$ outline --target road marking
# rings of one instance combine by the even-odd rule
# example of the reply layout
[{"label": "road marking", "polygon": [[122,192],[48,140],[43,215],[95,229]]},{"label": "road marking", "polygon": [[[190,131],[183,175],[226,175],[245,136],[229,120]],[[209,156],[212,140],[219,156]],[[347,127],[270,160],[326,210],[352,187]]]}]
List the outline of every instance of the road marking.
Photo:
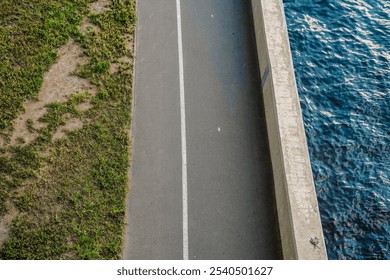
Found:
[{"label": "road marking", "polygon": [[189,260],[188,245],[188,202],[187,179],[187,161],[186,138],[186,132],[185,109],[185,95],[184,78],[183,55],[182,33],[181,16],[181,6],[180,0],[176,0],[177,20],[178,42],[179,66],[180,100],[181,128],[182,167],[182,191],[183,213],[183,260]]}]

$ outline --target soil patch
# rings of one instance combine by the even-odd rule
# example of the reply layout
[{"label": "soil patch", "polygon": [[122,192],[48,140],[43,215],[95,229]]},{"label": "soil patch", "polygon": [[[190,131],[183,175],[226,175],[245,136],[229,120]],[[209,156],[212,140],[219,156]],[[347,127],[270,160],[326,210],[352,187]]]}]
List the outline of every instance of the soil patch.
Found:
[{"label": "soil patch", "polygon": [[72,74],[76,69],[78,65],[85,64],[89,59],[83,55],[82,48],[71,39],[67,44],[59,49],[59,59],[44,76],[44,81],[38,97],[38,101],[27,101],[25,104],[25,112],[14,121],[14,131],[11,140],[11,145],[14,145],[18,143],[18,139],[23,138],[25,144],[29,144],[37,137],[37,133],[27,129],[27,122],[31,123],[34,129],[40,129],[46,125],[42,123],[39,123],[39,119],[46,113],[46,105],[55,102],[65,102],[69,96],[76,92],[83,92],[87,91],[92,93],[96,91],[95,87],[88,81]]},{"label": "soil patch", "polygon": [[93,105],[88,101],[89,102],[85,102],[80,104],[76,106],[76,108],[79,112],[83,112],[87,111],[93,107]]},{"label": "soil patch", "polygon": [[12,222],[17,216],[19,213],[15,206],[11,205],[10,205],[9,209],[6,215],[3,216],[0,220],[0,247],[1,247],[4,241],[8,239],[10,226]]},{"label": "soil patch", "polygon": [[83,127],[83,123],[80,119],[76,118],[72,118],[66,122],[66,125],[59,127],[59,128],[54,134],[52,139],[55,140],[57,140],[63,138],[66,134],[66,133],[80,129]]},{"label": "soil patch", "polygon": [[92,14],[98,14],[102,13],[106,10],[108,9],[110,2],[109,0],[101,0],[91,3],[91,5],[90,10]]}]

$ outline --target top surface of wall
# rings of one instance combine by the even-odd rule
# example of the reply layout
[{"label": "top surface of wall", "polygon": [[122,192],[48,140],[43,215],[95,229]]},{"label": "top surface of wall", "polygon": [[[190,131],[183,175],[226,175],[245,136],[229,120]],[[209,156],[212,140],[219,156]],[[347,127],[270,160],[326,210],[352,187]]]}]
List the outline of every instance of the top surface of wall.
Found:
[{"label": "top surface of wall", "polygon": [[297,89],[296,85],[285,17],[282,0],[252,0],[253,11],[258,52],[260,69],[262,79],[264,99],[275,183],[278,213],[284,257],[288,259],[327,259],[326,251],[313,179]]}]

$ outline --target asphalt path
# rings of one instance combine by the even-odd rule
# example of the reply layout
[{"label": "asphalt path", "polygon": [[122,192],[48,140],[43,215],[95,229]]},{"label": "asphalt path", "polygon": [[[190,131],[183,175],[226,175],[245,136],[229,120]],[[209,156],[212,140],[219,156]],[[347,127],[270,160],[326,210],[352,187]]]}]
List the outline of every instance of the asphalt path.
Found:
[{"label": "asphalt path", "polygon": [[132,130],[133,144],[130,194],[128,202],[124,252],[123,257],[128,259],[279,259],[281,255],[271,168],[261,91],[260,77],[257,63],[250,0],[143,0],[138,2],[134,120]]}]

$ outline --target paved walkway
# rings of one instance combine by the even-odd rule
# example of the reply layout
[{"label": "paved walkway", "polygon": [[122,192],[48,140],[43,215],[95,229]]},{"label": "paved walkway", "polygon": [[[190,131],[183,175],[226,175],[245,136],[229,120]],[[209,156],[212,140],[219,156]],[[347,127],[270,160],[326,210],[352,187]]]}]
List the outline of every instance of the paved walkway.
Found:
[{"label": "paved walkway", "polygon": [[258,71],[253,26],[249,0],[138,0],[138,15],[135,102],[133,126],[133,154],[131,192],[128,203],[124,259],[278,259],[280,255],[271,168],[264,115],[260,93],[261,84]]}]

